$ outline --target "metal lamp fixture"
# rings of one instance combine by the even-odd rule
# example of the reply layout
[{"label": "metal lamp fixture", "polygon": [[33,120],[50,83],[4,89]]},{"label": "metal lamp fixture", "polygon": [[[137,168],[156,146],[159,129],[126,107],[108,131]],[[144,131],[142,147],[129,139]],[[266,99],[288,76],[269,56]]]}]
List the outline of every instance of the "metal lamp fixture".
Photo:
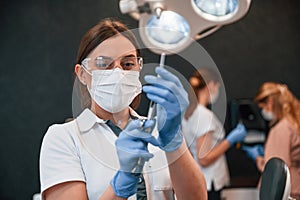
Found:
[{"label": "metal lamp fixture", "polygon": [[139,33],[144,44],[156,53],[166,52],[168,54],[179,52],[189,46],[193,40],[198,40],[216,31],[224,25],[232,23],[242,18],[246,14],[249,9],[251,0],[120,0],[119,3],[120,9],[123,14],[128,14],[135,19],[139,21]]}]

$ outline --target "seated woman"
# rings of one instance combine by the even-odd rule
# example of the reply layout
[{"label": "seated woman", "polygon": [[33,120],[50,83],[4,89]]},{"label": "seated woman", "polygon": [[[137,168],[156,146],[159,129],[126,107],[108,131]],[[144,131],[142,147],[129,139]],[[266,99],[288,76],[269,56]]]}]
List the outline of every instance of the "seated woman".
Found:
[{"label": "seated woman", "polygon": [[291,179],[291,197],[300,200],[300,102],[291,92],[286,85],[272,82],[265,82],[259,89],[255,98],[258,105],[262,110],[262,114],[265,119],[269,121],[270,129],[264,149],[264,155],[261,147],[257,146],[251,147],[241,147],[245,150],[249,157],[255,161],[259,170],[263,171],[265,164],[269,160],[274,157],[277,157],[283,160],[289,168]]}]

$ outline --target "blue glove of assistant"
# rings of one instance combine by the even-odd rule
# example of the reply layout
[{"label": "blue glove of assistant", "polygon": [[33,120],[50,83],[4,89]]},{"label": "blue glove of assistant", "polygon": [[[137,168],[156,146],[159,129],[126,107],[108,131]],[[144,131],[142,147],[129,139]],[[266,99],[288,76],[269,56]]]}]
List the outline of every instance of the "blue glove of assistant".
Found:
[{"label": "blue glove of assistant", "polygon": [[247,156],[255,162],[257,157],[259,156],[263,156],[264,154],[264,149],[263,145],[256,145],[251,147],[243,145],[243,146],[240,148],[246,152]]},{"label": "blue glove of assistant", "polygon": [[239,123],[236,128],[235,128],[230,132],[226,138],[229,142],[231,146],[236,143],[239,142],[243,141],[247,134],[247,132],[245,126],[243,124]]},{"label": "blue glove of assistant", "polygon": [[135,120],[131,121],[121,133],[115,143],[119,160],[120,168],[113,178],[110,183],[116,195],[123,198],[127,198],[132,195],[136,193],[140,174],[144,166],[144,163],[154,156],[149,152],[147,146],[148,142],[158,147],[158,142],[150,133],[144,132],[144,128],[151,128],[155,125],[155,121],[151,120],[147,120],[144,124],[141,120]]},{"label": "blue glove of assistant", "polygon": [[188,95],[178,78],[164,68],[160,67],[156,67],[155,71],[159,75],[158,77],[151,75],[145,76],[145,80],[149,85],[144,86],[143,90],[147,95],[148,98],[157,104],[157,119],[159,135],[158,140],[160,148],[166,152],[170,152],[174,151],[179,148],[183,141],[183,137],[181,131],[181,126],[180,126],[183,115],[189,103],[188,99]]}]

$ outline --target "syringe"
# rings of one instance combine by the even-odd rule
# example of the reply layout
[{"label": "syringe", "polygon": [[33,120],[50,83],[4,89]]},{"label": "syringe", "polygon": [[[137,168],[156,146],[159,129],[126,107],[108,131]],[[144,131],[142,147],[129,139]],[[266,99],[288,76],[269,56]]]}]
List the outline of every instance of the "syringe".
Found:
[{"label": "syringe", "polygon": [[[152,101],[150,101],[148,112],[147,119],[154,119],[154,118],[156,114],[156,103],[155,103]],[[164,67],[165,59],[165,54],[164,51],[161,55],[160,59],[160,63],[159,65],[160,67]]]},{"label": "syringe", "polygon": [[[147,120],[154,120],[156,113],[156,103],[155,103],[152,101],[150,101],[148,112],[147,119],[143,120],[142,119],[141,127],[144,131],[149,133],[151,134],[154,127],[150,128],[143,128],[143,127]],[[133,168],[131,172],[134,173],[141,173],[143,169],[145,161],[144,159],[140,157],[135,167]],[[164,67],[165,59],[165,54],[164,51],[161,55],[160,59],[160,63],[159,65],[160,67]]]}]

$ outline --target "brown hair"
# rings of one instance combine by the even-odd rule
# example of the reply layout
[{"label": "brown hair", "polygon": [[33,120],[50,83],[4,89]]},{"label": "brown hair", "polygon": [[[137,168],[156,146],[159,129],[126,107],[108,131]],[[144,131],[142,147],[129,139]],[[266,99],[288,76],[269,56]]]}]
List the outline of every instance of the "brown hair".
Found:
[{"label": "brown hair", "polygon": [[207,84],[211,81],[216,82],[220,82],[220,78],[218,74],[213,69],[209,68],[202,68],[197,70],[196,70],[189,80],[191,87],[189,94],[189,99],[190,103],[185,113],[185,118],[187,119],[192,115],[198,104],[198,91],[203,89],[207,87]]},{"label": "brown hair", "polygon": [[266,82],[259,88],[254,100],[258,103],[263,103],[267,102],[270,98],[273,102],[273,106],[272,110],[276,116],[277,120],[282,120],[280,119],[285,118],[288,120],[299,130],[300,130],[300,104],[299,100],[295,97],[285,84],[276,83],[272,82]]},{"label": "brown hair", "polygon": [[[133,33],[129,30],[127,26],[119,21],[111,18],[107,18],[102,20],[88,31],[86,33],[83,37],[80,43],[77,55],[76,63],[79,64],[101,43],[107,39],[116,35],[121,34],[129,40],[136,48],[137,56],[140,56],[141,54],[138,42],[136,38]],[[80,100],[82,109],[87,108],[91,106],[91,98],[86,86],[80,83],[80,91],[81,95]],[[132,102],[130,106],[134,109],[138,107],[140,100],[140,95],[138,95]]]}]

